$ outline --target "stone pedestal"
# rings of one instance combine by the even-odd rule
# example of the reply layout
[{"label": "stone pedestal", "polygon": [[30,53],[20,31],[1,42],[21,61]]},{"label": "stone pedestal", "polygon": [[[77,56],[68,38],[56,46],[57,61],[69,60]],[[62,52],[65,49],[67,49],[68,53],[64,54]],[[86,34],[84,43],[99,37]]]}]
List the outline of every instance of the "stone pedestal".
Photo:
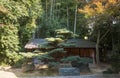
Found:
[{"label": "stone pedestal", "polygon": [[79,76],[80,74],[80,70],[77,68],[72,67],[70,68],[59,68],[59,75],[62,76]]}]

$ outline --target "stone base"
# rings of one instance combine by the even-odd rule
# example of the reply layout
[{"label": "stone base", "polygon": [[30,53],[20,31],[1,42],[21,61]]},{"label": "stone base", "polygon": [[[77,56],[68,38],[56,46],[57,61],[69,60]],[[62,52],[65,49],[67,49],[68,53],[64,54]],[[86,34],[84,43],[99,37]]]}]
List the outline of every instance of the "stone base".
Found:
[{"label": "stone base", "polygon": [[62,76],[79,76],[80,74],[80,70],[77,68],[72,67],[70,68],[59,68],[59,75]]}]

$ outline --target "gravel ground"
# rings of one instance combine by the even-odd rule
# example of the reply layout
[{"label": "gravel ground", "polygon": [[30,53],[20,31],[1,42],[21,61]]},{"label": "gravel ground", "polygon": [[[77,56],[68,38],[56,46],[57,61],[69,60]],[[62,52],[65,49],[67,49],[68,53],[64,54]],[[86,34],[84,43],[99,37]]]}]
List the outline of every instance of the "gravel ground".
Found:
[{"label": "gravel ground", "polygon": [[63,76],[65,77],[61,76],[58,76],[58,73],[54,73],[54,71],[50,71],[48,72],[52,74],[46,75],[49,73],[46,74],[43,70],[41,71],[35,71],[27,73],[22,72],[22,69],[18,69],[17,67],[17,69],[8,67],[3,69],[5,70],[5,71],[14,73],[17,77],[22,78],[120,78],[120,75],[102,75],[102,71],[106,70],[107,68],[108,67],[110,66],[106,65],[101,65],[99,66],[93,65],[91,63],[90,68],[91,71],[80,72],[80,76]]},{"label": "gravel ground", "polygon": [[80,76],[62,76],[50,77],[37,77],[39,76],[35,77],[19,77],[22,78],[120,78],[120,75],[84,75]]}]

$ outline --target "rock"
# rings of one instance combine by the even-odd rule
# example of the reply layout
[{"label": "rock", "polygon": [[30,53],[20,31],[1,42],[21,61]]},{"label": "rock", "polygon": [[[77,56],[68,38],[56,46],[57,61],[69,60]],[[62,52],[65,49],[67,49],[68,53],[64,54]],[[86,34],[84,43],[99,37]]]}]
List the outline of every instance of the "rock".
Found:
[{"label": "rock", "polygon": [[31,63],[26,63],[22,65],[22,71],[25,72],[30,72],[34,71],[35,68],[34,64],[30,62]]},{"label": "rock", "polygon": [[35,68],[35,70],[43,69],[47,69],[48,67],[48,65],[46,64],[34,64]]},{"label": "rock", "polygon": [[26,59],[23,64],[22,67],[22,71],[25,72],[30,72],[34,71],[35,67],[33,62],[33,58],[26,58]]},{"label": "rock", "polygon": [[17,78],[17,77],[14,73],[10,72],[0,71],[0,78]]}]

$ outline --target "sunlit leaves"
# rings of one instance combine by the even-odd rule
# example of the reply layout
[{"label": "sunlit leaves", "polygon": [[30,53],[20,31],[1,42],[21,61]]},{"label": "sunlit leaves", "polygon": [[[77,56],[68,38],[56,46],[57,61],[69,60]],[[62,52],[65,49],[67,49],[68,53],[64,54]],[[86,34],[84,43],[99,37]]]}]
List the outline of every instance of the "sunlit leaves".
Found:
[{"label": "sunlit leaves", "polygon": [[12,25],[3,25],[5,26],[1,26],[0,29],[0,56],[2,60],[0,63],[4,61],[6,63],[10,63],[12,60],[14,63],[15,57],[14,59],[14,54],[17,55],[17,53],[16,53],[19,49],[19,45],[18,47],[19,43],[19,42],[17,34],[18,32],[16,27]]},{"label": "sunlit leaves", "polygon": [[4,14],[8,13],[8,11],[5,7],[1,6],[0,7],[0,13],[4,13]]},{"label": "sunlit leaves", "polygon": [[[112,10],[116,9],[115,8],[113,8],[120,3],[118,0],[92,0],[92,2],[87,4],[83,9],[79,9],[79,12],[85,13],[87,17],[96,16],[98,14],[102,14],[106,13],[107,10],[109,10],[109,11],[108,15],[110,13],[111,15],[113,11]],[[117,8],[119,6],[115,7]],[[110,11],[110,10],[111,10],[112,11]]]},{"label": "sunlit leaves", "polygon": [[65,40],[63,40],[60,38],[56,38],[50,37],[52,38],[47,38],[45,39],[51,42],[55,42],[60,43],[64,41]]},{"label": "sunlit leaves", "polygon": [[[41,4],[40,1],[42,0],[0,0],[0,55],[1,59],[4,59],[7,61],[10,61],[8,60],[14,61],[16,59],[12,58],[12,60],[11,59],[12,55],[12,52],[14,57],[14,55],[19,48],[18,45],[20,45],[19,42],[20,40],[20,42],[24,47],[23,43],[24,44],[30,39],[32,34],[35,30],[36,26],[36,19],[40,16],[42,12],[42,8],[40,4]],[[1,60],[0,61],[1,63]]]},{"label": "sunlit leaves", "polygon": [[66,29],[57,29],[56,31],[55,29],[56,37],[64,39],[72,38],[78,36],[75,34],[73,34],[73,32]]}]

